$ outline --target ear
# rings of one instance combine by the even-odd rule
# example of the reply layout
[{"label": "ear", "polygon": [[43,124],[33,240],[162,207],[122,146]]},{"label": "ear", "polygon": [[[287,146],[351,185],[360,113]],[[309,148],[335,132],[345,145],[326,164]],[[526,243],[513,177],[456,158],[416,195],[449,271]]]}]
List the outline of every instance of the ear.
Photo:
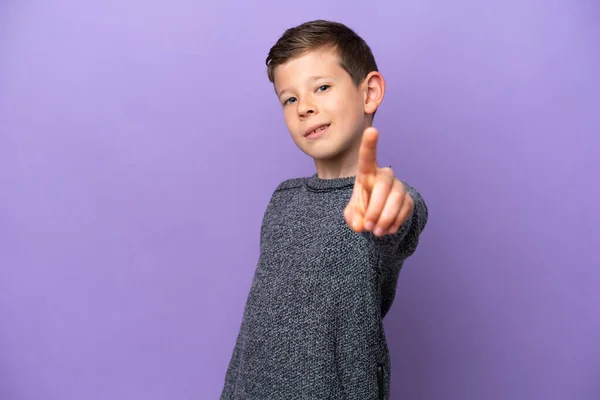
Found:
[{"label": "ear", "polygon": [[364,90],[365,96],[364,109],[365,113],[370,115],[374,114],[377,109],[381,103],[383,99],[385,92],[385,81],[383,77],[379,72],[373,71],[367,75],[364,81]]}]

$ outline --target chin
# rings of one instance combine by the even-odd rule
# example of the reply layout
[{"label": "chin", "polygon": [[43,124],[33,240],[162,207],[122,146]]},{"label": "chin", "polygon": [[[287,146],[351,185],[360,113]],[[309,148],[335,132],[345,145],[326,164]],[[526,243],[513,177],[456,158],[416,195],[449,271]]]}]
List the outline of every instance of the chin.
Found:
[{"label": "chin", "polygon": [[306,148],[302,149],[303,152],[312,158],[317,160],[332,161],[338,158],[343,151],[341,148],[332,146],[316,146],[312,148]]},{"label": "chin", "polygon": [[317,139],[313,141],[309,140],[304,137],[296,137],[295,143],[300,150],[310,157],[317,160],[332,161],[340,158],[343,154],[348,152],[352,146],[352,141],[349,137],[344,140],[331,140],[336,138],[329,136]]}]

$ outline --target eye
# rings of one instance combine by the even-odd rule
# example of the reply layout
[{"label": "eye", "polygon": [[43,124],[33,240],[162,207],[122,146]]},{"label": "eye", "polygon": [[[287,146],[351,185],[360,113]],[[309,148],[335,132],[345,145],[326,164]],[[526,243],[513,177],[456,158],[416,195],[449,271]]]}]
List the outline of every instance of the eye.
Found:
[{"label": "eye", "polygon": [[317,91],[326,91],[329,87],[330,89],[330,85],[322,85],[318,87]]},{"label": "eye", "polygon": [[285,100],[283,104],[286,105],[291,104],[296,101],[296,98],[292,97],[290,98],[286,100]]}]

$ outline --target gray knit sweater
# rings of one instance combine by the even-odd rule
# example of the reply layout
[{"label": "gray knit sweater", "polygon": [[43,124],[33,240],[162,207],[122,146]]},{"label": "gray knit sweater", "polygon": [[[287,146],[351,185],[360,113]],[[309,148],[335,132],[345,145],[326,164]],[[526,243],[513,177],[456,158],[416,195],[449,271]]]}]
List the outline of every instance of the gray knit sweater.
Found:
[{"label": "gray knit sweater", "polygon": [[414,252],[428,216],[427,207],[417,191],[405,184],[415,203],[415,210],[397,233],[379,238],[368,232],[357,233],[351,230],[345,221],[343,212],[351,197],[355,178],[320,179],[316,174],[311,177],[286,180],[277,187],[265,212],[261,229],[260,256],[246,305],[241,327],[226,375],[221,400],[370,400],[389,399],[390,377],[389,355],[382,322],[394,299],[398,276],[404,260]]}]

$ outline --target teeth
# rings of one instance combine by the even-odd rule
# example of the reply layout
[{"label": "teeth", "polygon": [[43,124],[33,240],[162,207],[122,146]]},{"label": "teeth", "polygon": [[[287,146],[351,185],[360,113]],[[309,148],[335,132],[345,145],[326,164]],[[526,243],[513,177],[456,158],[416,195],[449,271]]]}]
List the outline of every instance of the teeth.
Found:
[{"label": "teeth", "polygon": [[329,126],[327,125],[320,127],[310,133],[315,133],[325,129]]}]

